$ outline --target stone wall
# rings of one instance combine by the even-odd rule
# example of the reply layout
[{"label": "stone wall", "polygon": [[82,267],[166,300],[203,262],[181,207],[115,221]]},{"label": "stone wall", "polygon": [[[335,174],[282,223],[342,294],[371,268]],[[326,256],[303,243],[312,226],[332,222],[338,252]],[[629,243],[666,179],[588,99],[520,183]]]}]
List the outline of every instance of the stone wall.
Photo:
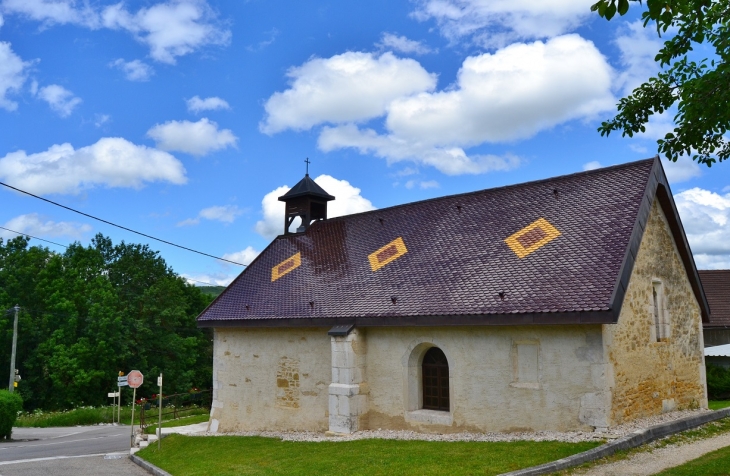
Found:
[{"label": "stone wall", "polygon": [[[367,428],[407,429],[438,433],[474,431],[568,430],[589,429],[607,426],[608,397],[605,393],[603,350],[600,325],[579,326],[539,326],[400,328],[368,328],[366,380],[369,388],[367,413],[361,421]],[[449,362],[450,412],[423,410],[421,394],[421,359],[431,346],[438,346],[445,354]]]},{"label": "stone wall", "polygon": [[[707,406],[705,383],[702,330],[700,310],[669,229],[665,216],[655,201],[643,236],[618,322],[614,325],[604,325],[604,341],[608,371],[608,381],[612,394],[610,421],[614,424],[671,410]],[[657,335],[655,321],[653,289],[656,284],[661,290],[658,301],[666,323]]]},{"label": "stone wall", "polygon": [[214,334],[214,399],[211,411],[210,430],[226,432],[250,430],[297,430],[326,431],[328,427],[328,387],[331,381],[331,361],[330,338],[327,334],[327,328],[305,329],[233,329],[217,328]]}]

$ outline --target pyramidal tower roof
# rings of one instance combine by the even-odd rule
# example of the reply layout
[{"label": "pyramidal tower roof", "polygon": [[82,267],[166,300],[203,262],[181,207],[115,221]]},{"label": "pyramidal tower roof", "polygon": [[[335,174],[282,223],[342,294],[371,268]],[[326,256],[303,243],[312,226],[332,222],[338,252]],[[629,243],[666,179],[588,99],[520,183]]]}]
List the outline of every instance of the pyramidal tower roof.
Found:
[{"label": "pyramidal tower roof", "polygon": [[328,201],[334,200],[336,198],[329,194],[313,180],[310,177],[308,173],[300,181],[285,194],[277,199],[286,202],[287,200],[306,196],[316,197]]}]

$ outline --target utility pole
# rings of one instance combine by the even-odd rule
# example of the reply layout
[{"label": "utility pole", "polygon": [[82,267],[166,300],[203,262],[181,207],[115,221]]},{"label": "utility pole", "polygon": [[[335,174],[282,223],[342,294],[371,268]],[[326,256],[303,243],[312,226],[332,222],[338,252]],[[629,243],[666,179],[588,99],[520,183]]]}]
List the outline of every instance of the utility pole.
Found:
[{"label": "utility pole", "polygon": [[20,307],[16,304],[14,308],[14,318],[13,335],[11,356],[10,369],[9,386],[9,390],[11,393],[14,392],[15,377],[16,374],[15,369],[15,364],[17,343],[18,321],[18,315]]}]

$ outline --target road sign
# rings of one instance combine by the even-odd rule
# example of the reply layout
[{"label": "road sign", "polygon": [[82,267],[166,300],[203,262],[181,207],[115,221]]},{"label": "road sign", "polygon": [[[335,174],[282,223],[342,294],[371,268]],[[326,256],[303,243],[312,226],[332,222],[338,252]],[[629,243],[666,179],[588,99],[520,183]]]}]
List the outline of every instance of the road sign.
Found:
[{"label": "road sign", "polygon": [[118,376],[118,381],[121,382],[127,382],[128,378],[127,376],[120,376],[119,378]]},{"label": "road sign", "polygon": [[162,386],[162,376],[160,376],[162,375],[158,376],[157,381],[157,386]]},{"label": "road sign", "polygon": [[135,389],[141,386],[143,382],[143,374],[137,370],[132,370],[127,376],[127,382],[130,387]]},{"label": "road sign", "polygon": [[126,380],[124,381],[119,381],[118,383],[118,387],[127,386],[128,386],[128,382]]},{"label": "road sign", "polygon": [[114,398],[119,396],[119,392],[109,392],[108,395],[109,398]]}]

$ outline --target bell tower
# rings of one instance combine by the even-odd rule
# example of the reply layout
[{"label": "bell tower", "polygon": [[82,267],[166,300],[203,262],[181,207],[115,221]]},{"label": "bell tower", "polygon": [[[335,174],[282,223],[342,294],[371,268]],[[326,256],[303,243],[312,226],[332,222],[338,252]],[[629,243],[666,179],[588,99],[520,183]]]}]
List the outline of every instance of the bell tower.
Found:
[{"label": "bell tower", "polygon": [[285,234],[291,234],[289,228],[296,217],[301,217],[302,221],[296,232],[300,233],[305,231],[313,221],[327,219],[327,202],[335,199],[335,197],[329,194],[312,180],[308,173],[309,160],[307,158],[307,172],[302,180],[301,180],[290,190],[277,200],[285,202]]}]

